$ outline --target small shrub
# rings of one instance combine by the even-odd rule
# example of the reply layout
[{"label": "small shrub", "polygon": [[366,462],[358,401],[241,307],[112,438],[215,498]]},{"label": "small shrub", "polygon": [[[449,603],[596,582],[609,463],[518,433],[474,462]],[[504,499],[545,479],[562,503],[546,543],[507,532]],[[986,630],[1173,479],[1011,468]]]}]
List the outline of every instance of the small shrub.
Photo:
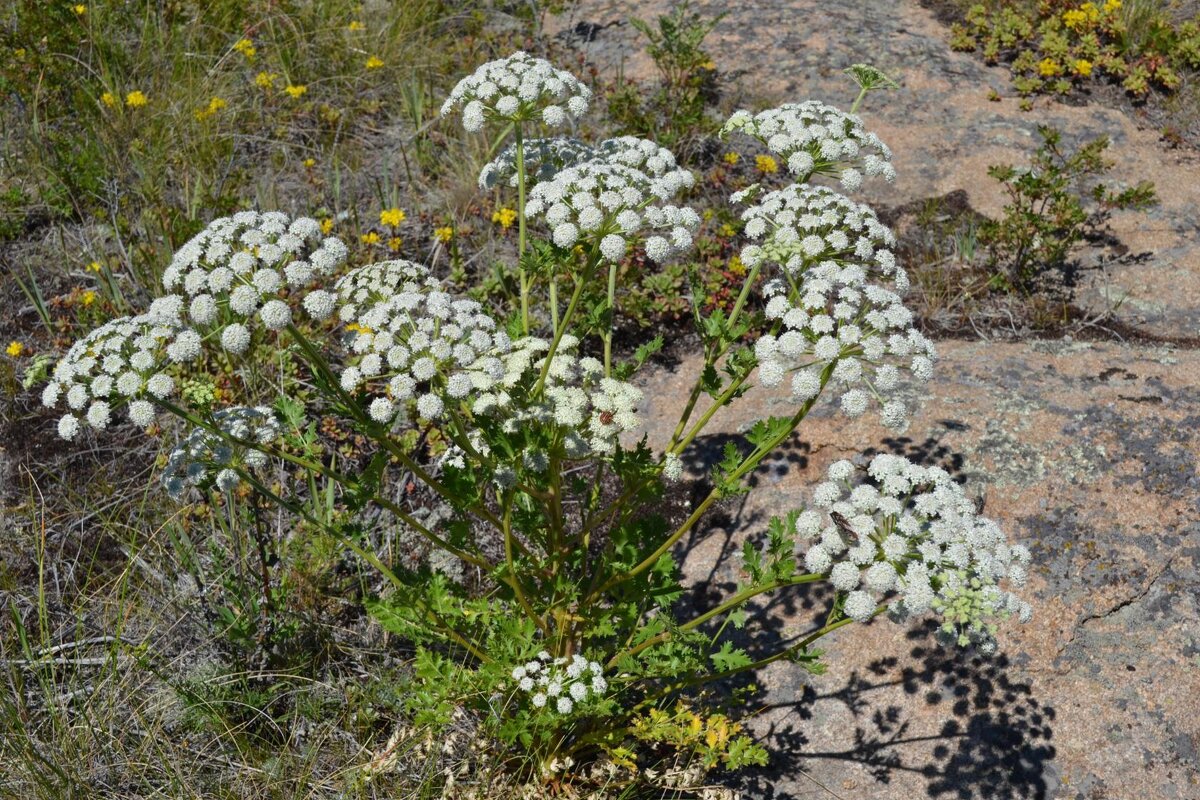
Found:
[{"label": "small shrub", "polygon": [[1086,143],[1073,152],[1063,149],[1061,132],[1042,125],[1038,130],[1042,141],[1029,166],[991,165],[988,175],[1003,183],[1009,198],[1001,219],[984,223],[979,230],[979,240],[988,250],[988,258],[994,270],[995,286],[1028,290],[1042,272],[1063,266],[1072,248],[1089,236],[1098,232],[1113,210],[1146,208],[1155,202],[1154,184],[1144,182],[1123,190],[1114,189],[1099,180],[1113,165],[1103,157],[1110,141],[1102,137]]}]

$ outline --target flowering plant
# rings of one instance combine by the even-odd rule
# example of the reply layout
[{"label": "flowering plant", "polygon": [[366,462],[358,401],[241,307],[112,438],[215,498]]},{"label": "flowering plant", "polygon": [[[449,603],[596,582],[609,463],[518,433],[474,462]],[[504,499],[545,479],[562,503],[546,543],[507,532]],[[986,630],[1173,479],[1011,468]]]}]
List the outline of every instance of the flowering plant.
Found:
[{"label": "flowering plant", "polygon": [[[663,343],[656,338],[623,360],[613,347],[618,266],[634,246],[658,263],[690,247],[700,215],[677,200],[693,181],[668,150],[627,136],[593,145],[569,139],[526,138],[540,126],[558,127],[585,113],[590,94],[580,81],[543,61],[520,53],[482,67],[455,88],[442,113],[461,111],[467,132],[494,125],[513,141],[480,175],[480,183],[516,189],[521,302],[507,325],[477,302],[453,297],[424,265],[394,260],[343,270],[348,249],[312,220],[248,212],[215,221],[180,250],[162,278],[166,294],[143,315],[109,322],[74,346],[54,371],[43,401],[67,407],[58,429],[67,440],[109,427],[119,406],[140,427],[152,427],[165,411],[192,427],[169,458],[163,484],[174,498],[234,501],[246,491],[290,517],[297,529],[330,533],[387,580],[367,606],[379,623],[416,645],[411,711],[416,725],[446,726],[465,713],[503,743],[504,762],[523,775],[548,776],[585,763],[617,771],[637,765],[639,742],[669,742],[685,753],[688,730],[707,731],[701,757],[706,767],[763,763],[766,753],[721,716],[702,721],[683,700],[691,688],[786,658],[817,670],[819,638],[886,613],[895,620],[934,613],[950,641],[992,650],[997,623],[1030,607],[1007,590],[1023,584],[1030,555],[984,518],[947,473],[893,456],[834,463],[822,485],[744,543],[744,580],[730,597],[697,615],[676,606],[683,589],[673,550],[721,499],[750,491],[746,478],[796,429],[828,389],[850,417],[877,405],[888,428],[905,427],[912,385],[931,378],[936,348],[917,331],[902,299],[908,280],[891,252],[892,236],[870,209],[810,180],[833,176],[848,190],[877,175],[891,180],[890,152],[857,115],[812,102],[732,117],[725,133],[749,136],[783,158],[797,182],[776,191],[737,193],[750,240],[740,256],[748,269],[731,312],[695,313],[704,358],[671,438],[655,451],[640,433],[638,371]],[[728,448],[702,500],[675,519],[660,511],[669,484],[683,480],[682,456],[720,409],[738,401],[755,382],[771,388],[788,380],[794,409],[786,416],[761,420],[747,433],[748,449]],[[788,587],[819,582],[835,590],[826,623],[777,653],[747,653],[727,634],[727,623],[743,626],[748,601]],[[275,377],[276,410],[266,406],[190,407],[176,387],[213,361],[240,376],[239,365],[278,355],[295,363]],[[305,416],[337,417],[370,443],[363,463],[345,463],[315,435]],[[387,524],[424,543],[418,559],[385,559],[376,534]],[[853,72],[866,94],[883,76],[861,65]]]}]

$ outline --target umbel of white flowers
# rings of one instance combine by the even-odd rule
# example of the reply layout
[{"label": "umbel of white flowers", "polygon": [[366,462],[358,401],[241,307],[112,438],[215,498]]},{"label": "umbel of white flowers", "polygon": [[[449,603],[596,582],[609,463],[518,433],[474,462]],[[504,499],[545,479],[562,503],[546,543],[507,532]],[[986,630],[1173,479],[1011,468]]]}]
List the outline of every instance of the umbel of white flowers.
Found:
[{"label": "umbel of white flowers", "polygon": [[563,127],[569,120],[578,118],[586,112],[592,95],[591,90],[570,72],[556,68],[548,62],[519,51],[507,57],[483,64],[456,85],[441,108],[441,116],[447,116],[456,108],[462,108],[463,126],[469,132],[479,131],[487,122],[516,123],[536,121],[552,128]]},{"label": "umbel of white flowers", "polygon": [[799,540],[808,543],[802,558],[809,573],[827,575],[834,588],[844,594],[844,614],[860,622],[870,619],[888,596],[887,611],[897,621],[933,612],[943,617],[942,632],[962,645],[977,644],[983,652],[995,651],[996,622],[1014,615],[1026,622],[1033,616],[1030,605],[999,585],[1003,582],[1014,588],[1024,587],[1031,556],[1025,546],[1009,545],[997,523],[977,515],[975,504],[943,468],[919,466],[898,455],[879,454],[872,459],[864,472],[848,461],[837,461],[828,468],[827,481],[813,488],[810,508],[798,515],[795,531]]}]

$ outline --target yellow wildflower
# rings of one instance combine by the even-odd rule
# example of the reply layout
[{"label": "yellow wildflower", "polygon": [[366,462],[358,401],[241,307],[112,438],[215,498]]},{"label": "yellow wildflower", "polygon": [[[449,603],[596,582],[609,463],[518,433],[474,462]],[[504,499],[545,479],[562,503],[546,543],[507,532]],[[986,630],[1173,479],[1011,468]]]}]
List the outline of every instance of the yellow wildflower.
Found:
[{"label": "yellow wildflower", "polygon": [[1102,10],[1105,14],[1109,14],[1119,10],[1122,6],[1121,0],[1106,0]]},{"label": "yellow wildflower", "polygon": [[401,248],[403,243],[401,237],[395,236],[388,239],[387,244],[388,248],[393,252],[398,252]]},{"label": "yellow wildflower", "polygon": [[1093,64],[1089,60],[1083,59],[1079,59],[1073,64],[1076,74],[1086,77],[1091,75],[1093,68]]},{"label": "yellow wildflower", "polygon": [[380,235],[376,232],[373,231],[360,236],[361,241],[365,244],[372,245],[380,243]]},{"label": "yellow wildflower", "polygon": [[350,323],[345,326],[348,331],[364,334],[369,334],[373,333],[373,329],[355,322],[354,323]]},{"label": "yellow wildflower", "polygon": [[500,224],[505,229],[510,228],[517,218],[517,212],[509,208],[500,208],[493,213],[491,222]]},{"label": "yellow wildflower", "polygon": [[76,15],[81,16],[85,15],[87,11],[87,6],[83,4],[77,4],[73,6],[73,10]]},{"label": "yellow wildflower", "polygon": [[775,174],[778,170],[778,164],[772,156],[766,155],[758,155],[756,158],[756,168],[761,172],[765,174]]},{"label": "yellow wildflower", "polygon": [[92,305],[96,299],[96,292],[93,290],[88,290],[83,292],[80,298],[81,304],[86,307]]},{"label": "yellow wildflower", "polygon": [[233,45],[233,49],[240,53],[249,60],[253,59],[257,52],[251,40],[247,38],[242,38]]},{"label": "yellow wildflower", "polygon": [[265,71],[260,71],[255,78],[255,82],[260,88],[265,89],[273,88],[275,80],[279,77],[277,73],[272,73]]},{"label": "yellow wildflower", "polygon": [[315,158],[310,157],[303,160],[302,164],[306,169],[310,169],[314,167],[316,163]]},{"label": "yellow wildflower", "polygon": [[741,260],[739,256],[735,255],[730,258],[728,267],[728,271],[735,275],[741,276],[746,274],[747,270],[744,264]]},{"label": "yellow wildflower", "polygon": [[372,55],[366,60],[365,66],[368,70],[380,68],[384,66],[384,62],[376,56]]},{"label": "yellow wildflower", "polygon": [[351,31],[361,31],[365,30],[365,27],[361,21],[355,20],[349,23],[348,28]]},{"label": "yellow wildflower", "polygon": [[398,208],[394,207],[380,212],[380,224],[388,226],[395,227],[401,224],[406,218],[405,212]]},{"label": "yellow wildflower", "polygon": [[117,97],[111,92],[106,91],[101,95],[100,99],[103,104],[108,107],[111,108],[115,107],[118,103]]},{"label": "yellow wildflower", "polygon": [[98,273],[102,271],[102,266],[100,262],[96,261],[92,261],[87,265],[86,270],[93,272]]},{"label": "yellow wildflower", "polygon": [[137,108],[145,106],[148,101],[146,96],[141,90],[137,90],[127,93],[125,103],[128,107]]},{"label": "yellow wildflower", "polygon": [[325,218],[320,221],[320,225],[322,233],[326,235],[330,233],[333,227],[334,222],[332,218]]},{"label": "yellow wildflower", "polygon": [[434,235],[437,240],[443,243],[448,243],[453,237],[454,233],[454,229],[449,226],[435,228]]},{"label": "yellow wildflower", "polygon": [[215,115],[227,106],[227,101],[219,97],[212,97],[206,107],[197,110],[195,113],[197,120],[203,120]]},{"label": "yellow wildflower", "polygon": [[1058,62],[1051,58],[1047,57],[1042,60],[1038,65],[1038,70],[1041,75],[1045,77],[1052,77],[1061,74],[1062,69]]},{"label": "yellow wildflower", "polygon": [[715,213],[712,209],[705,209],[702,213],[702,218],[705,222],[710,221],[714,217]]},{"label": "yellow wildflower", "polygon": [[294,99],[297,99],[306,93],[307,89],[307,85],[294,85],[290,84],[285,87],[285,92]]},{"label": "yellow wildflower", "polygon": [[1072,9],[1063,13],[1062,18],[1064,24],[1071,29],[1077,31],[1083,28],[1086,24],[1087,18],[1084,12],[1077,9]]},{"label": "yellow wildflower", "polygon": [[733,226],[727,223],[722,225],[718,231],[721,236],[728,237],[733,237],[736,232]]},{"label": "yellow wildflower", "polygon": [[21,342],[13,340],[6,348],[6,352],[9,356],[16,357],[20,356],[24,350],[24,346]]},{"label": "yellow wildflower", "polygon": [[740,154],[736,152],[731,151],[725,153],[723,156],[723,161],[730,166],[736,165],[740,159]]}]

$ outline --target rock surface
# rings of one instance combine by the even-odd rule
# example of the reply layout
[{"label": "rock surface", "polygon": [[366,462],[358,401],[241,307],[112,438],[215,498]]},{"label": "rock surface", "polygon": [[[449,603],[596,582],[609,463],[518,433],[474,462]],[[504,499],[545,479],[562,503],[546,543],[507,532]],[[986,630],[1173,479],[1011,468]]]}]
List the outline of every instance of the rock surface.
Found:
[{"label": "rock surface", "polygon": [[[1037,614],[1031,624],[1005,627],[1001,655],[988,660],[938,649],[926,629],[904,629],[883,620],[827,638],[829,673],[812,677],[794,665],[778,663],[759,675],[768,699],[752,725],[774,753],[773,769],[745,777],[746,797],[896,800],[922,797],[1192,800],[1200,796],[1200,351],[1036,340],[1023,343],[941,342],[939,368],[914,425],[904,436],[891,436],[869,417],[852,422],[819,405],[794,441],[754,476],[757,489],[686,544],[685,571],[712,586],[695,601],[705,608],[735,585],[741,541],[764,529],[767,518],[801,505],[829,462],[874,449],[944,465],[985,499],[985,511],[1034,552],[1037,569],[1026,592]],[[1152,180],[1162,201],[1150,214],[1117,214],[1111,227],[1130,255],[1087,273],[1080,297],[1097,308],[1126,296],[1120,314],[1127,320],[1165,337],[1200,334],[1200,157],[1192,151],[1170,149],[1123,112],[1095,105],[1069,106],[1039,99],[1032,114],[1020,112],[1005,71],[949,50],[941,25],[915,3],[880,0],[758,0],[734,4],[705,0],[692,5],[705,14],[728,12],[705,47],[755,108],[785,100],[816,98],[846,105],[851,94],[840,70],[868,60],[899,79],[901,90],[870,100],[863,116],[894,150],[899,179],[867,199],[891,205],[965,188],[975,208],[994,217],[1004,202],[997,184],[985,175],[989,163],[1026,163],[1040,122],[1060,127],[1072,143],[1106,133],[1113,140],[1114,180],[1126,184]],[[667,0],[580,0],[552,29],[601,69],[649,81],[655,76],[627,18],[652,19],[669,7]],[[747,635],[760,654],[820,625],[824,597],[796,591],[762,606]],[[722,411],[684,459],[697,476],[715,462],[722,446],[759,418],[781,413],[787,398],[755,389],[735,407]],[[698,365],[695,357],[645,377],[652,443],[664,444]],[[987,101],[989,88],[1004,99]]]}]

